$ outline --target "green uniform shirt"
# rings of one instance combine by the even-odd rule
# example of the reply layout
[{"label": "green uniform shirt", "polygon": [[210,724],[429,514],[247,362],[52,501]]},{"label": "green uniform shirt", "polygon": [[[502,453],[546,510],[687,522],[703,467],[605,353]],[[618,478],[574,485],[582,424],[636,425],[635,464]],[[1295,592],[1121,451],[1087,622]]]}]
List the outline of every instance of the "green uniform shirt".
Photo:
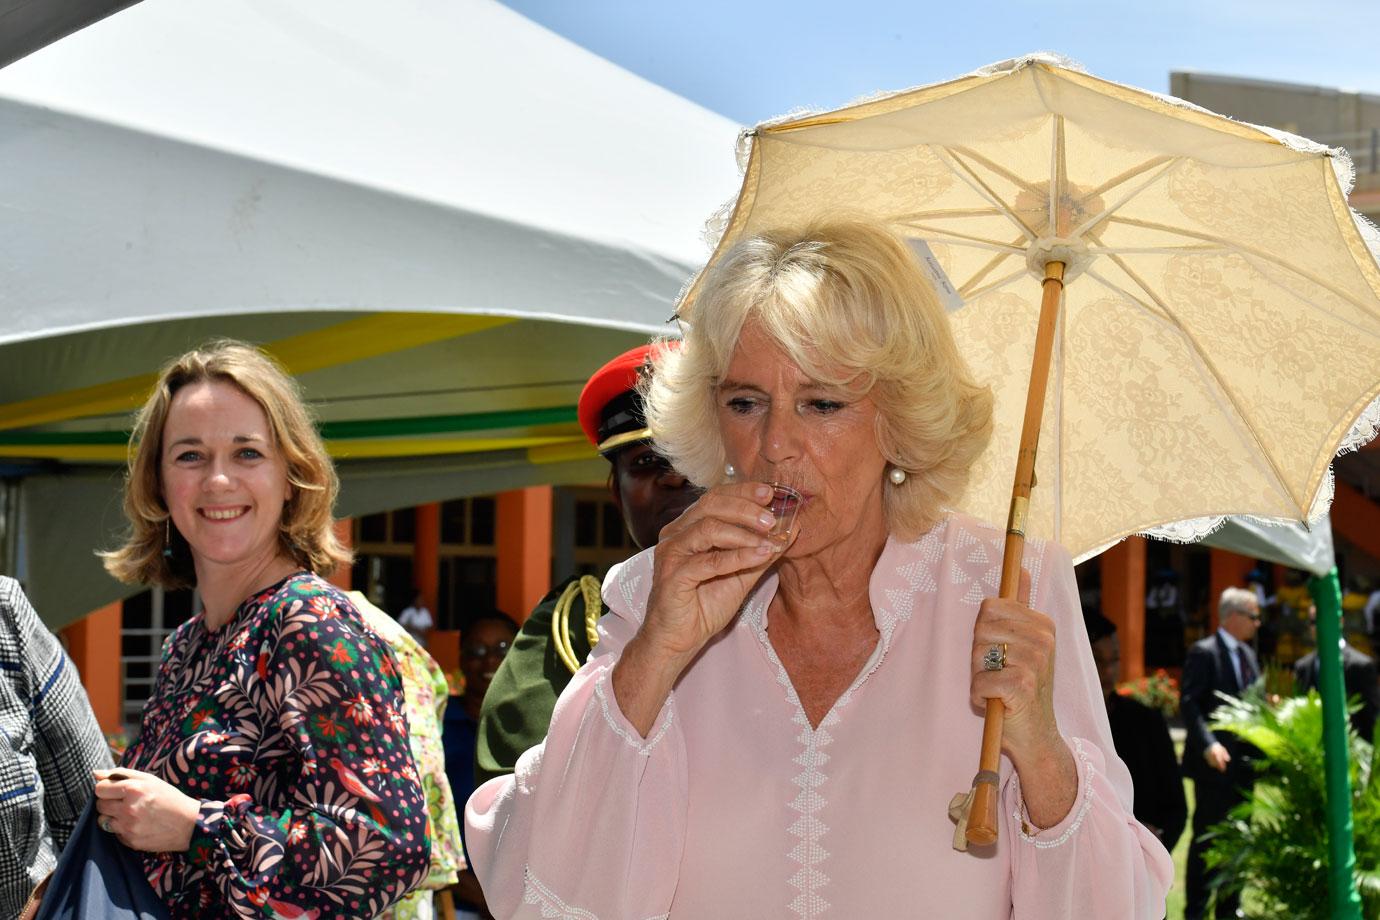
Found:
[{"label": "green uniform shirt", "polygon": [[[555,606],[562,593],[577,578],[573,577],[558,585],[540,601],[530,614],[493,679],[482,704],[476,747],[476,782],[482,783],[496,776],[512,773],[519,756],[545,738],[557,699],[573,676],[557,654],[551,635]],[[586,631],[585,610],[582,595],[577,593],[570,610],[567,630],[571,647],[581,664],[588,658],[591,648]],[[601,614],[608,611],[601,606]]]}]

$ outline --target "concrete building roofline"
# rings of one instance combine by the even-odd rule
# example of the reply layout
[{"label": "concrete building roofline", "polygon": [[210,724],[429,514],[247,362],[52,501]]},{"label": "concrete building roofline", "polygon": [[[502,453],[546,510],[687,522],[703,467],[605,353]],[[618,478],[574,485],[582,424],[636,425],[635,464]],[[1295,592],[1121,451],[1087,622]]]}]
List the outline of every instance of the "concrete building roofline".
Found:
[{"label": "concrete building roofline", "polygon": [[1371,102],[1380,102],[1380,94],[1340,88],[1220,74],[1185,69],[1170,71],[1171,87],[1176,77],[1186,77],[1192,80],[1227,85],[1294,92],[1309,92],[1321,96],[1352,95]]}]

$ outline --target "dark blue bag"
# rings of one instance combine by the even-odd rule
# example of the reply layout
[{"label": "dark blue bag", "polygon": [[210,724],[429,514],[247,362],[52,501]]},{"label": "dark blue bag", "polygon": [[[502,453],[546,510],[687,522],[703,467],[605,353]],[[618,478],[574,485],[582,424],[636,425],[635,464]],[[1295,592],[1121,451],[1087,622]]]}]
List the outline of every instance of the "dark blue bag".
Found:
[{"label": "dark blue bag", "polygon": [[145,876],[140,856],[119,842],[116,837],[99,829],[93,796],[78,820],[72,835],[47,883],[35,920],[168,920],[169,911],[153,890]]}]

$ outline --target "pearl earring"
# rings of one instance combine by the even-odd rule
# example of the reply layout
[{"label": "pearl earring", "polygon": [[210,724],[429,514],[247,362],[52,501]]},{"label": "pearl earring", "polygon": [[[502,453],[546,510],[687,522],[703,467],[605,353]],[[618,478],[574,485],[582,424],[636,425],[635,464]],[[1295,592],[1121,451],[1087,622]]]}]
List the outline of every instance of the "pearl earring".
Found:
[{"label": "pearl earring", "polygon": [[727,479],[733,479],[736,475],[736,469],[733,464],[727,463],[724,468],[724,472]]},{"label": "pearl earring", "polygon": [[899,486],[903,484],[907,478],[907,471],[898,467],[892,467],[888,473],[888,477],[892,484]]}]

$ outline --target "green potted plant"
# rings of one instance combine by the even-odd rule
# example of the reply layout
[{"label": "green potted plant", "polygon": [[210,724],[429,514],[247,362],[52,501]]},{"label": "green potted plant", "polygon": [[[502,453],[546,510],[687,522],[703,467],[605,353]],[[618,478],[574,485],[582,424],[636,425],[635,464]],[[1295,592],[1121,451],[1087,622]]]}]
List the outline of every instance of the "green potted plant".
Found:
[{"label": "green potted plant", "polygon": [[[1257,779],[1251,797],[1211,830],[1212,844],[1205,858],[1210,869],[1217,871],[1222,888],[1243,890],[1243,908],[1249,917],[1327,920],[1328,915],[1327,854],[1321,700],[1315,691],[1304,697],[1290,697],[1273,706],[1263,694],[1251,694],[1217,708],[1212,727],[1227,730],[1256,746],[1264,755],[1256,761]],[[1352,801],[1357,882],[1366,917],[1380,917],[1380,783],[1373,773],[1373,746],[1349,729]]]}]

